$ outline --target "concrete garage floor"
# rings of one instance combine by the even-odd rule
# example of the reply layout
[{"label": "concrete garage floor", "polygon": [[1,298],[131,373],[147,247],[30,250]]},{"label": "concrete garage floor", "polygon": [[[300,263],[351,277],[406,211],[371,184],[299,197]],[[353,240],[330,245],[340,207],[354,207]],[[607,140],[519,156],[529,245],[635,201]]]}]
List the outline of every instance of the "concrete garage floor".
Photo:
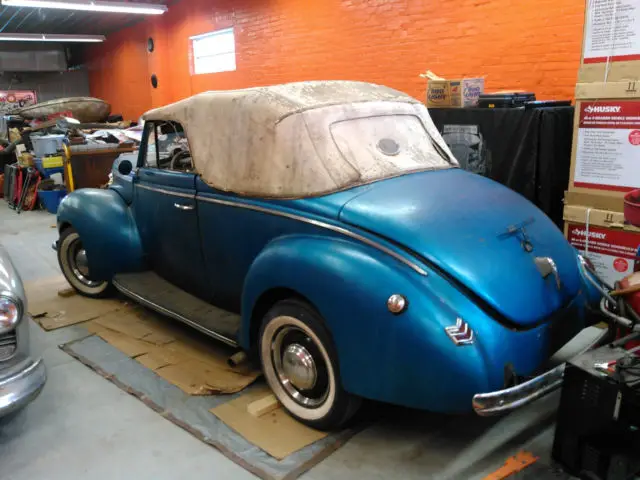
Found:
[{"label": "concrete garage floor", "polygon": [[[85,480],[202,478],[247,479],[255,477],[211,447],[204,444],[61,351],[58,345],[86,335],[85,330],[77,326],[46,333],[32,322],[31,329],[32,354],[44,356],[49,378],[43,393],[28,407],[14,416],[0,421],[0,462],[2,480],[20,480],[81,478]],[[557,393],[508,416],[497,419],[484,419],[473,416],[449,417],[382,405],[374,405],[369,415],[379,420],[355,436],[343,447],[303,476],[307,480],[342,478],[363,479],[479,479],[500,467],[507,457],[525,448],[547,461],[553,434],[553,417],[559,397]],[[18,215],[0,202],[0,243],[8,250],[24,282],[59,274],[56,257],[50,246],[57,236],[54,216],[44,212],[26,212]]]}]

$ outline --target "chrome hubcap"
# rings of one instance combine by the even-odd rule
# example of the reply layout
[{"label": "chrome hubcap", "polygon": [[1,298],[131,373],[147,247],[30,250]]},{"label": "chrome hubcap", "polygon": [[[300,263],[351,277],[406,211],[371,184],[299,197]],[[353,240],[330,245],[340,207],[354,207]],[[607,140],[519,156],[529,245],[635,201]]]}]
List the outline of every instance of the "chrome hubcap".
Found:
[{"label": "chrome hubcap", "polygon": [[317,408],[323,404],[329,393],[329,378],[326,363],[317,345],[307,334],[304,330],[294,326],[284,326],[275,333],[271,345],[271,357],[276,375],[285,392],[297,403],[308,408]]},{"label": "chrome hubcap", "polygon": [[84,249],[80,249],[76,254],[75,260],[76,266],[78,270],[84,277],[88,277],[89,273],[88,264],[86,255],[86,251]]},{"label": "chrome hubcap", "polygon": [[104,282],[91,280],[86,252],[79,239],[72,242],[68,250],[67,259],[68,261],[74,276],[82,283],[87,286],[93,288],[101,285]]},{"label": "chrome hubcap", "polygon": [[283,373],[287,376],[294,387],[298,389],[307,390],[311,389],[316,385],[317,373],[314,360],[306,348],[298,344],[290,344],[284,351],[282,363]]}]

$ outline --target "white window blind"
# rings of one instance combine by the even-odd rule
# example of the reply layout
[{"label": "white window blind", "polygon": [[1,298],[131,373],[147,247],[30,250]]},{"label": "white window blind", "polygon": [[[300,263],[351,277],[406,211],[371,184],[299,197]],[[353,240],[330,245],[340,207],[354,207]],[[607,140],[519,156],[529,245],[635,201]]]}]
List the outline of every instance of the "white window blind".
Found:
[{"label": "white window blind", "polygon": [[236,70],[235,36],[233,28],[226,29],[191,37],[193,56],[193,67],[194,74],[216,73]]}]

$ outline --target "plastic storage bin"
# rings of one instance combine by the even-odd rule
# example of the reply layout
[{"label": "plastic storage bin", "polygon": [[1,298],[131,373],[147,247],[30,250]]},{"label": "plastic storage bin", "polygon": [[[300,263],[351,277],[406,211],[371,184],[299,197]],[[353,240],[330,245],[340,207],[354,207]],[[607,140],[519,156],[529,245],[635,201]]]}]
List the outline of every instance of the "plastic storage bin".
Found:
[{"label": "plastic storage bin", "polygon": [[61,134],[59,135],[48,135],[40,136],[32,135],[30,138],[32,143],[35,156],[42,157],[55,154],[57,151],[62,150],[62,143],[65,136]]},{"label": "plastic storage bin", "polygon": [[64,167],[60,166],[61,167],[46,168],[43,164],[43,159],[39,158],[34,158],[34,164],[36,168],[42,175],[44,179],[50,178],[51,175],[55,173],[60,173],[64,175]]},{"label": "plastic storage bin", "polygon": [[62,199],[66,194],[66,190],[63,189],[59,190],[42,190],[38,189],[38,196],[47,211],[53,214],[57,213],[58,207]]}]

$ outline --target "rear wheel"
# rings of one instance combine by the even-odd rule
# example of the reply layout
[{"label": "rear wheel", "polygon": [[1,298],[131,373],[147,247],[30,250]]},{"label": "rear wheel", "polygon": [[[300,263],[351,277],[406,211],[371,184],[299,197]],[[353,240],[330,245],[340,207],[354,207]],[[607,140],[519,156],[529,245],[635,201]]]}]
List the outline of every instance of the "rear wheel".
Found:
[{"label": "rear wheel", "polygon": [[108,296],[112,293],[112,286],[111,282],[102,280],[92,280],[88,265],[87,255],[79,235],[75,229],[68,227],[61,234],[58,244],[57,252],[58,260],[61,270],[67,280],[74,289],[82,295],[89,297],[100,298]]},{"label": "rear wheel", "polygon": [[361,400],[345,391],[342,387],[339,371],[337,355],[331,338],[320,315],[307,303],[293,299],[279,302],[271,308],[263,320],[260,335],[259,352],[266,380],[278,399],[293,417],[314,428],[325,430],[339,427],[348,421],[360,406]]}]

